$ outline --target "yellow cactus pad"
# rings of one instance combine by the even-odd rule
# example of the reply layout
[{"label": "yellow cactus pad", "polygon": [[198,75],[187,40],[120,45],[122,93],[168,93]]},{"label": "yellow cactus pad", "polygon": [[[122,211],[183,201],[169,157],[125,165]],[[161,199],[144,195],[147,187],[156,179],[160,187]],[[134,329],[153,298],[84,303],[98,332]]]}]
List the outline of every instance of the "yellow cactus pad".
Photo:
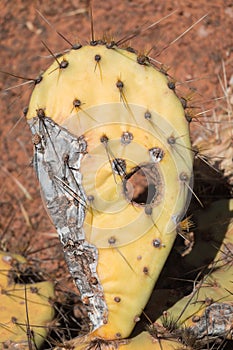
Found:
[{"label": "yellow cactus pad", "polygon": [[[43,342],[48,332],[48,324],[52,321],[54,314],[54,310],[49,301],[54,295],[53,285],[49,282],[42,282],[31,284],[24,284],[14,283],[12,279],[11,273],[14,272],[13,265],[15,262],[25,264],[26,260],[18,255],[9,254],[4,252],[0,252],[0,308],[1,315],[0,330],[0,348],[7,348],[11,349],[16,348],[24,349],[34,348],[34,344],[38,348]],[[29,346],[29,339],[31,339],[31,348]]]},{"label": "yellow cactus pad", "polygon": [[[28,122],[34,135],[35,153],[34,163],[43,190],[46,203],[63,244],[66,259],[82,297],[89,311],[94,336],[106,339],[117,339],[129,336],[150,295],[156,281],[171,249],[176,235],[176,227],[186,210],[191,188],[193,159],[191,151],[188,126],[181,103],[170,85],[167,76],[156,69],[146,60],[139,60],[137,54],[115,47],[107,48],[104,44],[73,49],[56,60],[45,72],[33,91],[27,115]],[[69,205],[65,201],[64,192],[69,193]],[[74,144],[79,144],[75,151],[70,151]],[[75,216],[74,200],[78,209]],[[69,233],[77,227],[77,232]],[[86,272],[82,279],[82,271]]]},{"label": "yellow cactus pad", "polygon": [[161,339],[157,339],[153,337],[147,332],[142,332],[141,334],[131,339],[124,340],[106,341],[100,339],[96,339],[91,341],[88,337],[79,338],[79,344],[77,344],[77,340],[71,341],[66,346],[65,344],[61,347],[54,349],[61,350],[68,350],[71,345],[74,350],[93,350],[97,349],[106,350],[162,350],[160,349],[167,350],[186,350],[178,341],[171,339],[167,340]]}]

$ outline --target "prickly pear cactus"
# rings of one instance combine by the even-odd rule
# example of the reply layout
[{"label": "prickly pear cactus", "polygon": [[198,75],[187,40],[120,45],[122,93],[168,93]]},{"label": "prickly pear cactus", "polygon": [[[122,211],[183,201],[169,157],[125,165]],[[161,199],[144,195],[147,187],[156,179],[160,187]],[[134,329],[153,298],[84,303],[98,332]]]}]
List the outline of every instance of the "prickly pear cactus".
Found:
[{"label": "prickly pear cactus", "polygon": [[55,60],[53,64],[35,81],[36,85],[31,98],[27,117],[33,136],[33,142],[35,147],[34,164],[41,186],[46,205],[57,229],[70,271],[79,290],[83,301],[87,306],[91,323],[92,336],[108,339],[119,339],[129,336],[150,295],[155,282],[172,247],[176,234],[176,228],[187,207],[192,179],[192,153],[190,149],[189,132],[182,105],[174,91],[174,86],[166,75],[153,67],[146,56],[139,55],[132,49],[125,50],[119,48],[113,43],[106,43],[99,41],[83,47],[79,45]]},{"label": "prickly pear cactus", "polygon": [[47,281],[31,284],[15,283],[14,280],[17,274],[17,270],[15,266],[26,264],[26,260],[22,257],[18,255],[0,252],[0,267],[1,271],[0,280],[0,300],[1,316],[0,339],[0,349],[38,349],[43,342],[48,332],[48,327],[54,316],[54,311],[49,299],[54,297],[54,291],[52,283]]}]

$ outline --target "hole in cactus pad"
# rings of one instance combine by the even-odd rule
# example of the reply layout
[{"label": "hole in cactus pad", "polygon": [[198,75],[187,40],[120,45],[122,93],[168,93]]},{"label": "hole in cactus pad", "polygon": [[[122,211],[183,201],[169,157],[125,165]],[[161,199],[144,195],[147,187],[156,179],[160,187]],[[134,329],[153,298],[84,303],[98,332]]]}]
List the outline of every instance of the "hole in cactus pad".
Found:
[{"label": "hole in cactus pad", "polygon": [[125,179],[123,183],[123,187],[124,193],[127,199],[131,202],[138,205],[144,206],[149,204],[153,206],[157,205],[161,201],[163,185],[162,183],[161,176],[155,164],[147,163],[148,164],[143,164],[136,167],[132,169],[130,173],[126,174]]}]

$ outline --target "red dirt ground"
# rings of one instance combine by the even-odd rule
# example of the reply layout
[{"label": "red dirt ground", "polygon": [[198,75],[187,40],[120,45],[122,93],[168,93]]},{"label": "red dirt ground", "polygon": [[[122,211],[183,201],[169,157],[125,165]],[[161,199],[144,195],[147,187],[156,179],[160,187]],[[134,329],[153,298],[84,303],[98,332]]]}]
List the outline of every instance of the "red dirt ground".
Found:
[{"label": "red dirt ground", "polygon": [[[93,5],[94,29],[96,38],[102,37],[103,33],[110,33],[117,40],[132,32],[137,28],[142,28],[171,14],[153,29],[143,32],[131,41],[130,45],[154,58],[169,68],[169,74],[181,83],[178,90],[184,86],[190,88],[189,97],[193,96],[193,103],[204,110],[213,105],[212,100],[223,95],[219,78],[223,79],[223,62],[226,72],[226,82],[230,79],[233,72],[233,50],[232,41],[233,5],[231,0],[194,1],[186,0],[169,0],[165,1],[149,0],[131,0],[112,1],[94,0]],[[0,74],[1,104],[0,133],[0,222],[1,250],[9,248],[19,251],[27,250],[28,235],[32,238],[32,247],[52,243],[47,234],[55,231],[44,209],[34,171],[30,165],[32,157],[32,146],[30,133],[23,117],[23,109],[28,103],[32,85],[23,80],[4,74]],[[1,70],[29,79],[34,78],[53,61],[41,41],[43,40],[55,54],[70,46],[55,31],[61,32],[71,43],[78,42],[85,43],[91,40],[90,27],[90,20],[87,0],[54,1],[0,0],[0,32]],[[177,38],[204,15],[202,20],[184,36],[170,45]],[[196,135],[202,132],[202,128],[194,129]],[[13,87],[22,83],[26,85],[19,87]],[[51,24],[46,23],[42,16]]]}]

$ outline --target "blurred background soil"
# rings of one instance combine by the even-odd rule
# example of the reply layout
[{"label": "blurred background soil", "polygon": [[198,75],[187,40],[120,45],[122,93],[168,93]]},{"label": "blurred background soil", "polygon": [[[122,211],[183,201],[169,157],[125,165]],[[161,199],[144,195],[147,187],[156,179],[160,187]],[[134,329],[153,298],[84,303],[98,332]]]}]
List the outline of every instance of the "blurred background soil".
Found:
[{"label": "blurred background soil", "polygon": [[[52,63],[53,59],[42,43],[43,40],[55,55],[71,46],[56,32],[60,32],[72,44],[77,42],[88,43],[91,38],[90,28],[89,1],[81,0],[30,1],[26,0],[0,0],[0,34],[1,70],[24,78],[21,79],[0,72],[1,107],[0,112],[0,222],[1,249],[10,249],[33,257],[33,264],[43,259],[44,269],[49,269],[48,264],[53,260],[64,269],[61,249],[57,241],[55,230],[48,217],[43,205],[37,181],[31,165],[33,149],[29,129],[24,119],[23,110],[28,104],[33,85],[30,80],[35,78]],[[232,40],[233,4],[231,0],[194,1],[186,0],[169,0],[165,1],[149,0],[129,0],[113,1],[93,0],[94,31],[96,39],[102,38],[103,34],[111,34],[114,40],[118,40],[135,31],[169,16],[149,30],[143,32],[126,44],[158,60],[158,66],[161,62],[177,83],[177,92],[189,100],[191,105],[195,106],[199,112],[207,111],[206,116],[213,116],[213,109],[223,112],[226,107],[222,85],[226,87],[233,73],[233,45]],[[208,126],[204,118],[202,125],[192,124],[192,137],[196,138],[205,133]],[[62,280],[66,277],[64,271],[61,275],[56,268],[56,278]],[[204,18],[186,34],[181,35],[203,16]],[[49,251],[41,247],[53,246]],[[33,252],[40,249],[38,255]],[[211,128],[217,128],[209,123]]]}]

